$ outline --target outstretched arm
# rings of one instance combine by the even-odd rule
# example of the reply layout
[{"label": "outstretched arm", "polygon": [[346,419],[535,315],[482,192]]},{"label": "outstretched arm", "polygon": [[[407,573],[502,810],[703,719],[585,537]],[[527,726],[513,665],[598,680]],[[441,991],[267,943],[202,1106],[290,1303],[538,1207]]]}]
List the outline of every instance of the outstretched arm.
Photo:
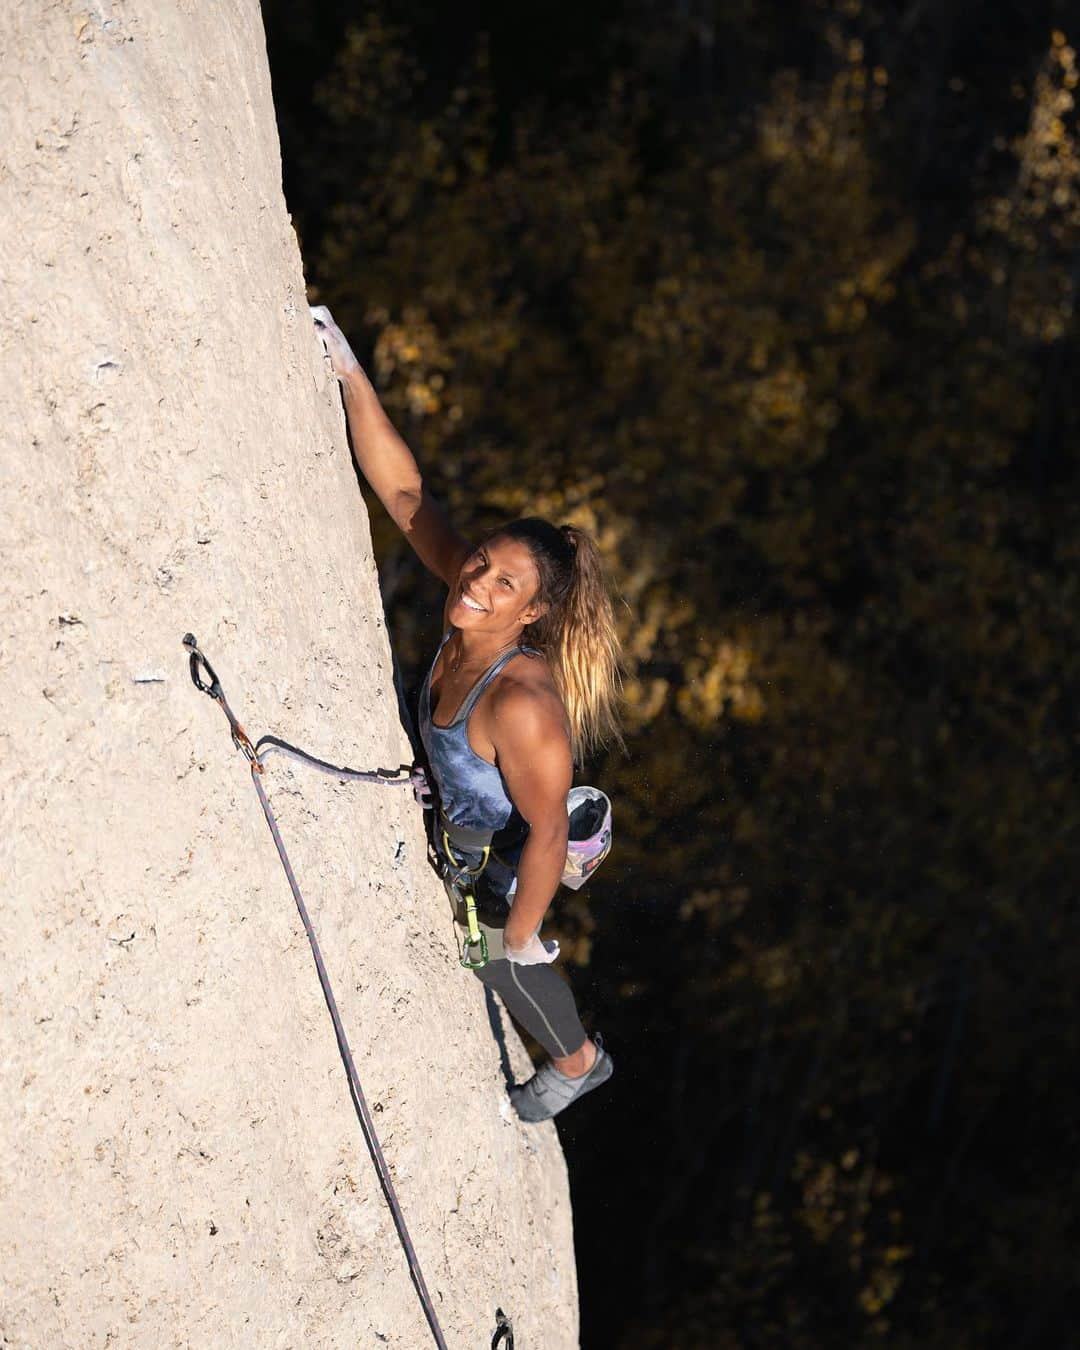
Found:
[{"label": "outstretched arm", "polygon": [[354,455],[359,469],[425,566],[450,586],[455,581],[470,547],[452,526],[436,501],[429,495],[413,453],[393,427],[363,369],[326,306],[311,307],[312,317],[340,383]]}]

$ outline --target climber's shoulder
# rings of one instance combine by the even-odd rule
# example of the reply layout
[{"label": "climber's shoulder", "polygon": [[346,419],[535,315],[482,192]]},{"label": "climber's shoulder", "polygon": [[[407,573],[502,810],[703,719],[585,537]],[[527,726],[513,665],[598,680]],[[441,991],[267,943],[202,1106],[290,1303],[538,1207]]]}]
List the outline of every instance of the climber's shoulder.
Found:
[{"label": "climber's shoulder", "polygon": [[531,744],[569,740],[569,726],[564,704],[547,661],[538,653],[523,652],[509,661],[489,691],[485,710],[492,739],[497,745],[501,742],[527,747]]}]

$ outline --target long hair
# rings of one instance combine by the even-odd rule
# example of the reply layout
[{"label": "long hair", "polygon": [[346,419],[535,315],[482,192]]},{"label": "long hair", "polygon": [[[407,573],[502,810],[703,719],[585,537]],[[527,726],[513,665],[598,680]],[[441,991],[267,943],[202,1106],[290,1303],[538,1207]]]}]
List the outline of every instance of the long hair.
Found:
[{"label": "long hair", "polygon": [[605,582],[599,550],[589,534],[571,525],[558,527],[538,517],[520,518],[492,532],[490,537],[507,536],[527,544],[540,576],[536,600],[548,606],[546,613],[526,629],[526,642],[540,650],[548,661],[568,715],[574,760],[580,763],[603,745],[623,745],[618,715],[622,662],[611,599]]}]

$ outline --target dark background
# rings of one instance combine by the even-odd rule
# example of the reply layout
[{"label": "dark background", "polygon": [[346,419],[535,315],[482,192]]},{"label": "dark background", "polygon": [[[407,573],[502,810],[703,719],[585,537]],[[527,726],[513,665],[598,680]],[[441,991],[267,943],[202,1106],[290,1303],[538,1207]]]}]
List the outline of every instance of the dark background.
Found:
[{"label": "dark background", "polygon": [[[670,0],[471,4],[292,4],[263,3],[282,140],[285,185],[314,299],[330,304],[432,482],[466,529],[532,510],[594,529],[611,568],[627,650],[628,749],[586,769],[616,800],[617,848],[585,896],[560,899],[555,916],[579,999],[618,1060],[614,1082],[559,1121],[572,1176],[585,1348],[1072,1346],[1078,1262],[1077,903],[1078,416],[1076,398],[1080,216],[1075,5],[963,0]],[[376,507],[372,516],[385,598],[406,677],[414,683],[437,634],[439,598]]]}]

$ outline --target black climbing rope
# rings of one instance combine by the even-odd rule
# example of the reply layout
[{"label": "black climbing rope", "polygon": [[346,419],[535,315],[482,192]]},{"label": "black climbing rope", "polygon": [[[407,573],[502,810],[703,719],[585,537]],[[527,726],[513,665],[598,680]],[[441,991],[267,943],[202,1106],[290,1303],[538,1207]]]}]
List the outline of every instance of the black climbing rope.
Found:
[{"label": "black climbing rope", "polygon": [[437,1346],[446,1350],[446,1345],[405,1221],[362,1089],[316,936],[261,780],[263,772],[262,757],[273,751],[283,752],[335,776],[388,785],[418,786],[422,778],[406,767],[393,771],[363,771],[339,768],[293,747],[273,736],[265,736],[254,746],[229,706],[213,668],[199,649],[195,636],[189,633],[182,640],[188,650],[190,674],[197,688],[219,702],[228,720],[233,743],[249,761],[252,779],[310,944],[326,1004],[331,1015],[339,1051],[346,1070],[350,1091],[366,1143],[397,1230],[424,1313]]}]

